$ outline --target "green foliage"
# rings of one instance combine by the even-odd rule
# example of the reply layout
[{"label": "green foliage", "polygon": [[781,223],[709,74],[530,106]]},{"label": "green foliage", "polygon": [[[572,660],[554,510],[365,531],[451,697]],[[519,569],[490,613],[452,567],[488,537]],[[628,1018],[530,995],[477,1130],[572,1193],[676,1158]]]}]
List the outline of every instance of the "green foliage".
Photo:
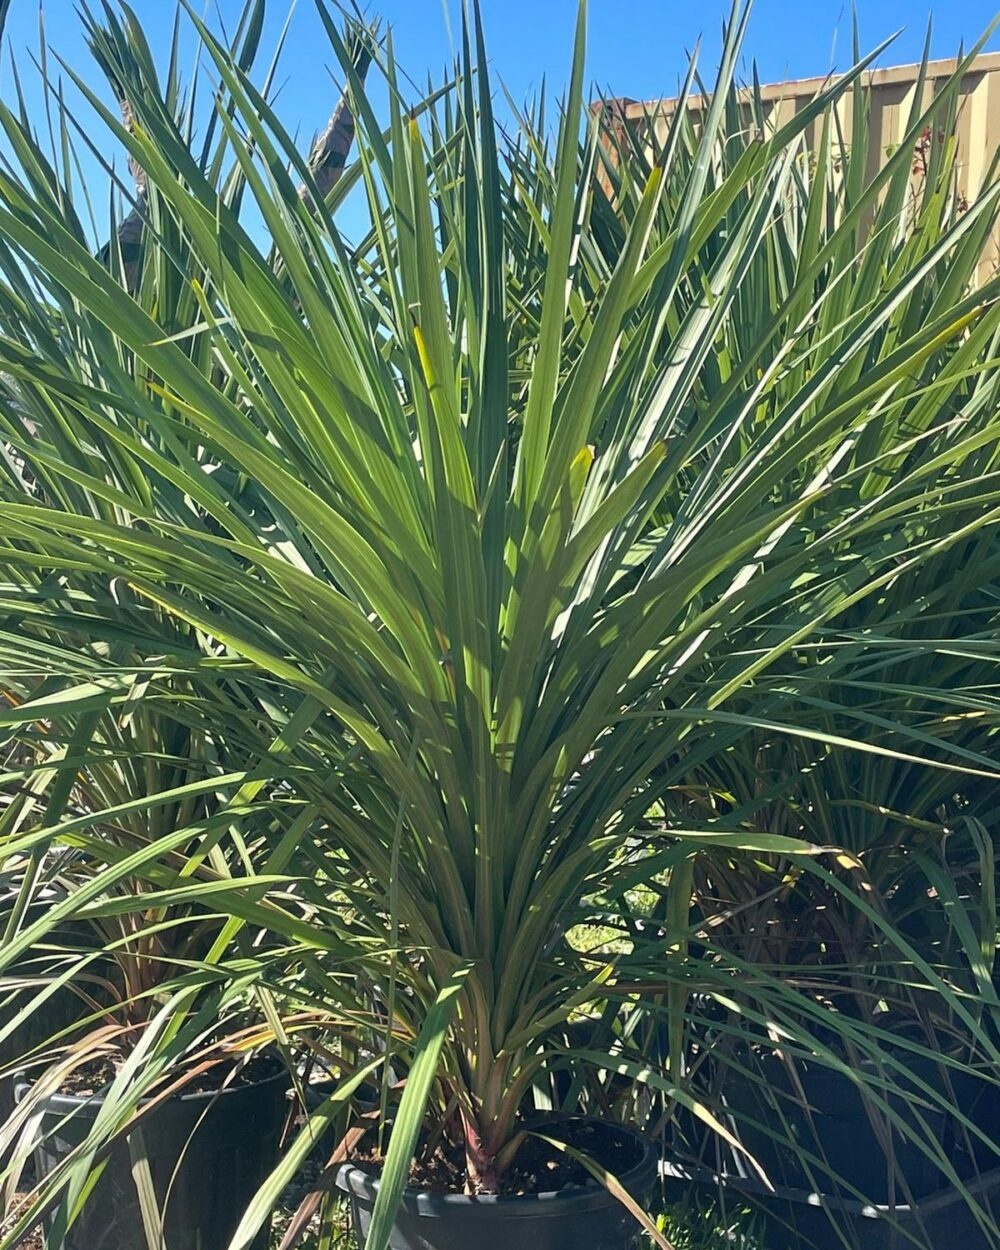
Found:
[{"label": "green foliage", "polygon": [[745,1207],[721,1212],[711,1205],[690,1203],[672,1208],[657,1221],[675,1250],[715,1250],[722,1245],[735,1250],[764,1250],[763,1233],[756,1225],[751,1211]]},{"label": "green foliage", "polygon": [[[452,84],[411,106],[389,44],[353,27],[346,37],[320,5],[358,120],[358,159],[325,200],[254,73],[259,27],[252,5],[231,48],[190,15],[214,78],[211,127],[198,141],[173,65],[163,83],[132,15],[86,17],[91,43],[128,120],[66,71],[142,176],[139,279],[114,242],[94,256],[73,172],[74,120],[60,95],[53,100],[58,140],[50,157],[23,110],[0,109],[15,165],[0,174],[0,439],[0,645],[8,703],[0,727],[19,746],[0,823],[4,864],[33,889],[70,852],[63,903],[8,936],[2,974],[65,914],[146,928],[152,915],[190,938],[138,990],[158,1007],[139,1045],[156,1058],[114,1089],[123,1107],[196,1046],[209,985],[227,1022],[253,1016],[286,1053],[312,1050],[358,1080],[369,1047],[387,1109],[393,1070],[410,1074],[394,1123],[371,1250],[383,1250],[409,1157],[428,1123],[461,1141],[471,1190],[496,1191],[519,1148],[524,1110],[554,1100],[658,1118],[683,1110],[732,1138],[690,1072],[684,1049],[706,1003],[749,1045],[780,1028],[796,1053],[848,1070],[846,1054],[880,1055],[884,1033],[709,930],[690,909],[692,894],[729,873],[748,906],[788,875],[821,885],[893,943],[994,1065],[985,892],[974,928],[955,926],[962,960],[979,949],[972,987],[958,984],[838,873],[834,847],[892,858],[942,802],[974,816],[977,792],[998,778],[990,752],[1000,422],[997,278],[975,282],[984,241],[996,224],[999,182],[961,211],[952,194],[954,153],[937,154],[914,187],[910,153],[926,126],[952,114],[959,78],[910,115],[906,140],[869,181],[859,64],[776,132],[732,84],[747,12],[733,8],[717,82],[697,124],[679,107],[664,139],[639,131],[611,140],[584,104],[584,7],[554,148],[541,104],[500,131],[475,7]],[[340,235],[335,212],[353,186],[366,193],[371,229],[355,249]],[[249,1244],[288,1178],[288,1159],[247,1213],[231,1250]],[[355,69],[361,47],[390,90],[386,125]],[[349,1080],[290,1148],[294,1162],[350,1093]],[[838,139],[835,109],[855,109],[854,144]],[[594,925],[622,932],[621,944],[580,942]],[[880,811],[886,787],[909,796],[905,813]],[[601,1022],[587,1039],[571,1034],[581,1012]],[[815,163],[804,156],[807,127],[823,135]],[[847,802],[850,826],[824,819]],[[637,917],[636,887],[654,895]]]}]

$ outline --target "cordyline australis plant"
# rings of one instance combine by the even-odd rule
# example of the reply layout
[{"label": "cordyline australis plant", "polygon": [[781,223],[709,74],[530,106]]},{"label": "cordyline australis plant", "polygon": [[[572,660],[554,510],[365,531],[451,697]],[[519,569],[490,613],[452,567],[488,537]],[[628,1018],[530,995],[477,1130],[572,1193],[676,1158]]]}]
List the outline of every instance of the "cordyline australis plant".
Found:
[{"label": "cordyline australis plant", "polygon": [[[765,719],[750,727],[718,718],[711,739],[661,768],[674,779],[668,805],[674,820],[734,823],[843,848],[848,854],[807,864],[779,856],[748,857],[728,848],[700,851],[694,868],[697,909],[714,941],[744,964],[736,1000],[758,1006],[769,992],[759,979],[763,968],[810,987],[816,1001],[870,1021],[895,1051],[923,1061],[946,1055],[937,1089],[919,1091],[957,1117],[947,1085],[956,1054],[973,1055],[994,1034],[997,1000],[991,977],[995,952],[993,772],[996,574],[999,550],[994,528],[974,531],[833,619],[824,643],[794,649],[797,738],[779,734]],[[831,267],[839,289],[799,334],[795,365],[775,381],[773,393],[791,401],[844,316],[861,316],[966,206],[955,193],[957,75],[925,110],[926,63],[918,68],[915,102],[904,122],[907,135],[876,178],[881,198],[873,202],[868,182],[875,162],[866,96],[857,86],[841,105],[839,124],[828,114],[814,125],[814,153],[797,170],[785,206],[743,280],[741,314],[728,320],[714,351],[745,367],[765,363],[746,349],[774,313],[774,280],[809,291],[796,277],[841,256]],[[614,130],[603,172],[622,217],[633,212],[656,145],[652,116]],[[746,153],[746,130],[767,132],[767,106],[756,89],[730,93],[711,159],[710,194],[724,182]],[[976,232],[948,279],[964,290],[983,263],[985,236]],[[771,1034],[781,1020],[785,1058],[794,1053],[785,1013],[800,1014],[806,1002],[774,994],[767,1009]],[[709,995],[702,1001],[715,1042],[709,1063],[701,1047],[702,1079],[719,1076],[719,1008]],[[882,1090],[867,1089],[874,1112],[899,1122]],[[860,495],[878,495],[883,466],[876,458]],[[746,1055],[749,1030],[740,1020],[726,1040]],[[944,419],[941,404],[930,390],[922,399],[928,419]],[[694,158],[700,133],[690,122],[680,138]],[[845,1020],[839,1019],[838,1050],[854,1053]],[[919,1144],[940,1162],[941,1146],[928,1136]],[[991,1060],[969,1064],[991,1081]],[[613,233],[617,221],[605,211],[601,231]],[[683,195],[683,179],[676,176],[666,194]],[[822,685],[806,679],[802,666],[813,665]],[[724,384],[705,370],[702,386]],[[631,920],[625,915],[615,923],[628,934]],[[771,663],[769,681],[780,680],[778,664]],[[964,764],[965,775],[953,773],[947,762]],[[738,455],[749,445],[736,433]],[[776,337],[766,355],[784,347]]]},{"label": "cordyline australis plant", "polygon": [[[346,77],[358,129],[358,160],[325,198],[248,70],[191,14],[219,86],[213,104],[220,159],[206,164],[168,106],[134,19],[104,18],[130,54],[128,125],[66,69],[143,177],[144,270],[137,284],[95,249],[77,215],[67,157],[46,158],[23,113],[0,116],[18,167],[0,176],[0,361],[13,393],[2,414],[5,441],[40,486],[8,490],[0,507],[3,564],[18,628],[62,651],[84,620],[95,648],[117,629],[96,588],[124,584],[146,609],[130,621],[131,660],[63,688],[61,715],[72,724],[75,699],[125,703],[138,664],[163,672],[167,619],[190,630],[201,654],[174,650],[169,667],[199,692],[188,714],[256,749],[256,771],[209,830],[194,826],[198,859],[233,854],[262,884],[214,891],[212,904],[284,938],[305,969],[288,1001],[383,1024],[388,1049],[407,1071],[368,1245],[382,1250],[423,1122],[462,1142],[470,1191],[496,1192],[523,1139],[535,1081],[570,1055],[556,1040],[578,1008],[621,1000],[671,1020],[670,1058],[657,1070],[597,1046],[573,1057],[685,1101],[678,1026],[695,975],[684,957],[692,858],[707,848],[809,857],[811,843],[732,822],[672,819],[670,798],[694,761],[729,748],[747,728],[814,734],[800,709],[823,704],[826,683],[864,648],[838,646],[844,616],[997,519],[996,281],[969,286],[1000,192],[992,183],[961,214],[940,209],[916,246],[908,233],[910,156],[903,148],[874,182],[853,187],[844,216],[825,215],[823,182],[810,196],[803,133],[860,82],[860,63],[787,124],[718,154],[722,122],[747,12],[732,12],[715,90],[695,134],[681,108],[636,190],[637,153],[615,168],[584,97],[584,8],[555,145],[531,123],[509,139],[498,125],[477,13],[467,25],[451,89],[407,109],[390,48],[369,47],[390,94],[385,128],[324,5],[318,10]],[[568,932],[652,877],[668,882],[670,911],[645,942],[611,955],[580,951]],[[313,1139],[304,1133],[249,1211],[232,1247],[245,1246]],[[334,216],[353,186],[367,193],[370,227],[353,247]],[[246,815],[256,799],[286,800],[294,816],[272,831]],[[707,960],[697,973],[707,993],[732,985],[731,968]],[[352,998],[355,968],[376,988],[376,1006]],[[247,913],[246,893],[269,894],[267,911]],[[58,821],[38,838],[56,845],[66,833]],[[60,110],[66,153],[75,128]],[[914,109],[913,143],[928,122]]]}]

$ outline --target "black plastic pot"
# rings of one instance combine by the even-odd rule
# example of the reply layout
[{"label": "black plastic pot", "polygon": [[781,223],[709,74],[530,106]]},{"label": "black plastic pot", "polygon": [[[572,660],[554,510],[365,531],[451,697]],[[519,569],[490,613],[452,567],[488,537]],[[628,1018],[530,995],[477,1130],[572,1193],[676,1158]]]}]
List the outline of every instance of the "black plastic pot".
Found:
[{"label": "black plastic pot", "polygon": [[[807,1191],[815,1189],[818,1176],[827,1192],[855,1189],[877,1204],[899,1198],[902,1178],[915,1199],[935,1192],[947,1182],[942,1172],[914,1141],[886,1122],[892,1140],[889,1157],[867,1111],[862,1091],[848,1076],[817,1064],[799,1063],[795,1068],[812,1113],[802,1107],[785,1064],[773,1055],[758,1056],[758,1070],[766,1089],[747,1080],[727,1080],[723,1097],[736,1116],[738,1136],[774,1184]],[[917,1114],[914,1100],[895,1093],[887,1097],[895,1113],[925,1139],[928,1132],[952,1157],[956,1151],[957,1123],[946,1110],[937,1106],[918,1109],[925,1126],[921,1129]],[[968,1074],[951,1071],[951,1093],[967,1115],[982,1094],[983,1082]],[[930,1059],[908,1056],[907,1063],[918,1079],[944,1093],[940,1067]],[[790,1136],[800,1148],[825,1159],[830,1178],[818,1167],[807,1168],[796,1148],[778,1141],[743,1117],[761,1122],[774,1133]]]},{"label": "black plastic pot", "polygon": [[783,1188],[771,1192],[759,1179],[716,1174],[707,1169],[664,1164],[664,1192],[667,1203],[691,1202],[692,1193],[700,1194],[700,1201],[714,1203],[722,1222],[750,1207],[765,1224],[763,1244],[770,1250],[998,1250],[1000,1246],[1000,1168],[968,1183],[967,1192],[980,1210],[973,1212],[960,1189],[946,1187],[911,1205],[871,1204],[833,1194]]},{"label": "black plastic pot", "polygon": [[[0,1043],[0,1066],[7,1067],[18,1062],[36,1047],[42,1046],[50,1039],[75,1025],[86,1014],[83,1002],[69,987],[62,986],[34,1011]],[[47,942],[64,942],[69,945],[86,945],[88,938],[93,941],[93,933],[82,925],[65,924],[48,935]],[[0,1077],[0,1124],[9,1118],[15,1107],[15,1081],[13,1076]],[[0,896],[0,929],[6,922],[15,896],[9,892]],[[25,918],[25,925],[32,923],[42,915],[49,903],[41,902],[30,905]],[[34,988],[22,991],[16,1005],[19,1010],[43,989],[40,983]],[[0,1153],[0,1167],[4,1167],[10,1156]],[[29,975],[29,968],[15,969]],[[26,960],[32,959],[30,951]]]},{"label": "black plastic pot", "polygon": [[[639,1242],[639,1225],[625,1207],[604,1188],[596,1185],[521,1197],[472,1196],[407,1189],[398,1210],[389,1250],[581,1250],[626,1250]],[[347,1164],[340,1169],[336,1184],[348,1195],[353,1226],[359,1245],[365,1242],[380,1181],[361,1167]],[[657,1182],[658,1160],[652,1145],[634,1130],[618,1125],[604,1125],[610,1131],[619,1132],[635,1142],[637,1162],[618,1178],[632,1196],[642,1203]]]},{"label": "black plastic pot", "polygon": [[982,1172],[1000,1168],[1000,1083],[994,1082],[985,1089],[975,1106],[971,1117],[979,1129],[991,1140],[991,1144],[978,1139],[974,1140],[973,1151],[975,1171]]},{"label": "black plastic pot", "polygon": [[[164,1214],[164,1241],[169,1250],[222,1250],[229,1242],[257,1189],[276,1163],[286,1109],[284,1073],[256,1084],[234,1086],[221,1092],[201,1092],[172,1097],[154,1110],[129,1137],[114,1143],[102,1174],[60,1250],[149,1250],[132,1171],[130,1141],[148,1160],[158,1206]],[[89,1134],[103,1101],[100,1095],[88,1097],[56,1094],[43,1101],[34,1160],[38,1177],[44,1177]],[[254,1250],[267,1250],[270,1227],[265,1227],[253,1244]],[[23,1099],[28,1087],[21,1083],[16,1094]]]},{"label": "black plastic pot", "polygon": [[[35,1047],[43,1046],[47,1040],[74,1025],[82,1014],[82,1003],[70,990],[60,991],[34,1012],[0,1044],[0,1064],[6,1067],[19,1062]],[[15,1078],[11,1076],[0,1077],[0,1124],[7,1121],[15,1108]],[[0,1169],[9,1161],[9,1152],[0,1152]]]},{"label": "black plastic pot", "polygon": [[[352,1105],[346,1105],[337,1117],[318,1138],[313,1153],[317,1160],[325,1164],[340,1141],[352,1121]],[[304,1088],[304,1110],[307,1115],[314,1113],[337,1089],[339,1081],[325,1078],[307,1083]],[[352,1100],[354,1110],[362,1114],[378,1110],[380,1099],[379,1089],[364,1083],[357,1091]]]}]

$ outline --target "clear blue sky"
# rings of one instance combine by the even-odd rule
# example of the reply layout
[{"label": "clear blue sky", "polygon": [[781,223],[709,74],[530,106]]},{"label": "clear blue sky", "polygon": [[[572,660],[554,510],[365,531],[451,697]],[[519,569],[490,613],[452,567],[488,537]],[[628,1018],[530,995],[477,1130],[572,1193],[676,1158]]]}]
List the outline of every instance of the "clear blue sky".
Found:
[{"label": "clear blue sky", "polygon": [[[615,94],[647,99],[672,94],[686,63],[686,52],[702,36],[701,69],[707,79],[714,71],[727,0],[590,0],[588,74],[597,87]],[[753,57],[765,82],[821,74],[850,65],[851,11],[845,0],[756,0],[744,50],[743,75],[748,78]],[[578,0],[482,0],[491,61],[516,98],[522,98],[545,77],[551,89],[563,86]],[[312,0],[297,0],[285,55],[279,111],[288,128],[307,137],[324,123],[338,94],[330,76],[335,70]],[[397,60],[413,77],[425,82],[428,71],[439,80],[452,51],[449,29],[458,34],[459,0],[362,0],[367,12],[380,15],[393,26]],[[930,13],[923,0],[860,0],[861,46],[866,51],[902,27],[901,34],[879,63],[900,64],[918,59]],[[933,12],[932,55],[945,58],[977,39],[993,18],[998,0],[945,0]],[[28,53],[38,45],[38,0],[12,0],[0,70],[0,93],[10,101],[12,88],[10,59],[13,54],[25,79],[30,105],[39,99]],[[74,0],[42,0],[49,45],[95,82],[80,35]],[[174,12],[173,0],[130,0],[156,53],[165,56]],[[194,0],[212,14],[214,23],[234,24],[243,0]],[[267,47],[274,41],[288,11],[288,0],[268,0]],[[1000,38],[992,37],[987,47],[1000,49]]]},{"label": "clear blue sky", "polygon": [[[590,0],[588,70],[598,85],[620,95],[647,99],[671,93],[685,64],[685,50],[703,37],[702,67],[710,72],[719,46],[719,29],[728,4],[691,0]],[[850,6],[843,0],[756,0],[745,50],[747,60],[756,58],[765,82],[824,73],[832,67],[843,68],[850,62]],[[518,98],[545,75],[552,85],[563,83],[577,0],[482,0],[491,60]],[[864,0],[859,4],[862,40],[865,51],[902,27],[902,33],[881,63],[901,64],[918,58],[928,18],[933,13],[933,55],[953,56],[961,42],[968,44],[980,35],[996,13],[997,0],[948,0],[932,9],[920,0]],[[329,58],[325,51],[313,0],[298,0],[285,62],[288,79],[282,94],[282,112],[310,131],[321,123],[330,103]],[[445,8],[450,9],[452,29],[457,31],[458,0],[366,0],[365,9],[382,15],[394,28],[398,61],[415,77],[440,70],[451,54]],[[24,66],[26,48],[37,46],[38,0],[11,0],[1,87],[10,90],[9,55],[12,50]],[[78,66],[87,58],[80,44],[74,0],[42,0],[50,43]],[[155,51],[166,44],[174,7],[170,0],[131,0]],[[241,8],[241,0],[209,0],[207,8],[232,23]],[[288,10],[287,0],[268,0],[269,27],[276,32]],[[992,38],[989,47],[1000,48],[1000,40]]]}]

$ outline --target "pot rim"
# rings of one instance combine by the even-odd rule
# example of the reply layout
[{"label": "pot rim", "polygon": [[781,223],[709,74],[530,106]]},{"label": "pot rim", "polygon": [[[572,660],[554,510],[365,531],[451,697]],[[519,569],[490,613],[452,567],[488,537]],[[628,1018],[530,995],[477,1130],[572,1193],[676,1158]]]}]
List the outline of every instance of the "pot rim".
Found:
[{"label": "pot rim", "polygon": [[[248,1094],[272,1085],[287,1077],[287,1072],[281,1071],[260,1080],[212,1090],[200,1090],[187,1093],[175,1093],[165,1100],[166,1105],[177,1103],[186,1104],[205,1102],[221,1097],[227,1098],[240,1093]],[[55,1111],[66,1113],[84,1108],[99,1108],[105,1100],[105,1091],[99,1090],[91,1094],[84,1095],[54,1091],[39,1102],[37,1110],[42,1112]],[[14,1075],[14,1096],[17,1103],[22,1102],[25,1092],[33,1088],[34,1082],[28,1080],[25,1074],[20,1072]],[[141,1099],[139,1105],[145,1105],[153,1101],[158,1095],[151,1094]]]},{"label": "pot rim", "polygon": [[[446,1193],[409,1187],[403,1190],[402,1206],[419,1215],[435,1216],[461,1208],[465,1214],[487,1217],[502,1210],[506,1217],[561,1217],[570,1204],[578,1210],[618,1203],[618,1199],[604,1186],[596,1184],[522,1195],[471,1195],[460,1193]],[[554,1117],[557,1122],[573,1121],[596,1123],[619,1131],[636,1141],[642,1151],[640,1159],[617,1179],[629,1193],[648,1176],[648,1183],[652,1184],[658,1176],[658,1162],[655,1144],[636,1127],[592,1117]],[[356,1163],[348,1162],[340,1165],[334,1179],[335,1185],[350,1196],[374,1201],[380,1189],[381,1177]]]}]

